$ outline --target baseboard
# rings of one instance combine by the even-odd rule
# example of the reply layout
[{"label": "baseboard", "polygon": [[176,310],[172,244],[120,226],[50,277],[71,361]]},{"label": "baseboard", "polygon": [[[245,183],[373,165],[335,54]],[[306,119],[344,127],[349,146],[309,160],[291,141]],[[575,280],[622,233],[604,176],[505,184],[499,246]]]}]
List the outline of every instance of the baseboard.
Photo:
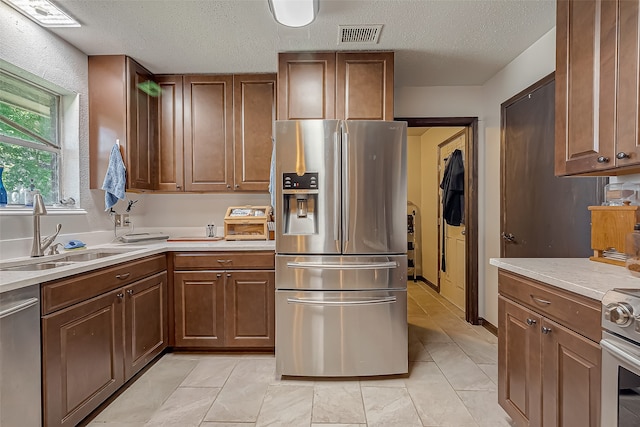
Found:
[{"label": "baseboard", "polygon": [[497,337],[498,335],[498,328],[489,322],[485,319],[481,318],[479,318],[479,324],[489,331],[490,332]]},{"label": "baseboard", "polygon": [[418,280],[424,283],[435,291],[439,293],[440,292],[439,287],[428,280],[422,276],[417,276],[417,280]]}]

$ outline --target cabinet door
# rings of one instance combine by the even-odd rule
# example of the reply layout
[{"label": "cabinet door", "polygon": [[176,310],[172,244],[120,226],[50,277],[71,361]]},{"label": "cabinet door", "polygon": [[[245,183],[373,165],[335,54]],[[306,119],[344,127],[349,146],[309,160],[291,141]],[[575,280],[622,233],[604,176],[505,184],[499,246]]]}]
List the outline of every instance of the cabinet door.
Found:
[{"label": "cabinet door", "polygon": [[616,2],[604,0],[557,0],[556,49],[556,130],[555,175],[565,175],[594,172],[615,167],[616,112],[615,107],[616,83]]},{"label": "cabinet door", "polygon": [[616,166],[620,167],[640,164],[640,143],[639,139],[640,127],[640,64],[640,19],[639,2],[620,0],[618,4],[619,10],[618,41],[618,61],[617,114],[617,135],[616,156],[622,157],[616,159]]},{"label": "cabinet door", "polygon": [[232,190],[233,174],[233,110],[232,106],[233,98],[233,76],[184,76],[184,148],[185,158],[184,165],[185,181],[184,186],[186,191],[221,191]]},{"label": "cabinet door", "polygon": [[393,120],[394,82],[394,52],[358,53],[339,53],[336,58],[337,73],[336,78],[336,117],[340,119],[353,120]]},{"label": "cabinet door", "polygon": [[274,347],[275,316],[274,312],[275,300],[275,271],[234,271],[225,273],[225,342],[227,347]]},{"label": "cabinet door", "polygon": [[519,425],[541,426],[541,395],[542,391],[541,376],[541,336],[540,331],[541,317],[533,312],[499,295],[499,324],[498,373],[499,377],[498,390],[499,403],[510,416]]},{"label": "cabinet door", "polygon": [[134,283],[124,288],[125,308],[124,334],[125,342],[124,363],[125,381],[134,375],[167,347],[168,335],[167,304],[167,272],[162,272]]},{"label": "cabinet door", "polygon": [[75,426],[124,383],[123,364],[123,297],[122,290],[116,290],[43,317],[42,322],[43,386],[44,424],[49,427],[58,426]]},{"label": "cabinet door", "polygon": [[175,347],[222,347],[224,343],[224,279],[223,272],[178,272],[174,273],[174,304],[175,326]]},{"label": "cabinet door", "polygon": [[156,178],[155,189],[162,191],[184,191],[184,172],[183,135],[183,76],[164,75],[156,77],[156,82],[161,86],[161,94],[159,99],[158,116],[158,146],[157,159],[158,171]]},{"label": "cabinet door", "polygon": [[335,83],[336,71],[335,52],[327,53],[280,53],[278,67],[278,120],[325,119],[336,119],[335,104]]},{"label": "cabinet door", "polygon": [[149,190],[153,189],[155,143],[155,128],[157,120],[157,97],[152,96],[140,89],[141,84],[153,80],[153,75],[130,58],[127,58],[127,73],[128,89],[127,93],[128,119],[127,129],[128,137],[126,144],[127,185],[130,189]]},{"label": "cabinet door", "polygon": [[249,75],[234,75],[234,176],[234,190],[249,191],[268,191],[270,172],[273,130],[276,113],[276,74],[253,74]]},{"label": "cabinet door", "polygon": [[596,427],[600,426],[601,360],[601,349],[599,345],[550,320],[544,319],[542,325],[548,333],[542,335],[543,371],[543,426],[580,427]]}]

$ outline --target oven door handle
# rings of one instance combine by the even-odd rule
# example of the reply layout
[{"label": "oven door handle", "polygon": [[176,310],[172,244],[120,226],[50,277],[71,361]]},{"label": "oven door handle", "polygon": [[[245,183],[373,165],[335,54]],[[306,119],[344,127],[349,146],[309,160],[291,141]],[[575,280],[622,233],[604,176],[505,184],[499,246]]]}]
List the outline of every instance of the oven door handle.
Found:
[{"label": "oven door handle", "polygon": [[610,343],[608,340],[604,339],[600,341],[601,347],[618,358],[630,364],[639,369],[640,369],[640,358],[633,354],[622,349],[614,344]]}]

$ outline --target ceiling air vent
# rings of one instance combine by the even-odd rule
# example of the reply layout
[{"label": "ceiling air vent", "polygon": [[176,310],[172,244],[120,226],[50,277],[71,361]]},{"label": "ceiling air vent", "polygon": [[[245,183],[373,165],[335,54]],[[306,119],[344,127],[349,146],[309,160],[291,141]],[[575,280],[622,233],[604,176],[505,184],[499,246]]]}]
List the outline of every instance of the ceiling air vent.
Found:
[{"label": "ceiling air vent", "polygon": [[339,25],[339,33],[338,44],[365,43],[372,43],[377,44],[383,26],[382,24],[375,25]]}]

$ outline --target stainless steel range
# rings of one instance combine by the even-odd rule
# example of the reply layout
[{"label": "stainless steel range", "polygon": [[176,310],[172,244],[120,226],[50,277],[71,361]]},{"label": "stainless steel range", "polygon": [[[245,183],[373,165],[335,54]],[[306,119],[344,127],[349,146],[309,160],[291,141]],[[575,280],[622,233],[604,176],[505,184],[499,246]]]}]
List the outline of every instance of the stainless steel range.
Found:
[{"label": "stainless steel range", "polygon": [[633,427],[640,426],[640,289],[614,289],[606,293],[602,301],[602,319],[603,335],[600,343],[602,348],[602,409],[601,426]]}]

